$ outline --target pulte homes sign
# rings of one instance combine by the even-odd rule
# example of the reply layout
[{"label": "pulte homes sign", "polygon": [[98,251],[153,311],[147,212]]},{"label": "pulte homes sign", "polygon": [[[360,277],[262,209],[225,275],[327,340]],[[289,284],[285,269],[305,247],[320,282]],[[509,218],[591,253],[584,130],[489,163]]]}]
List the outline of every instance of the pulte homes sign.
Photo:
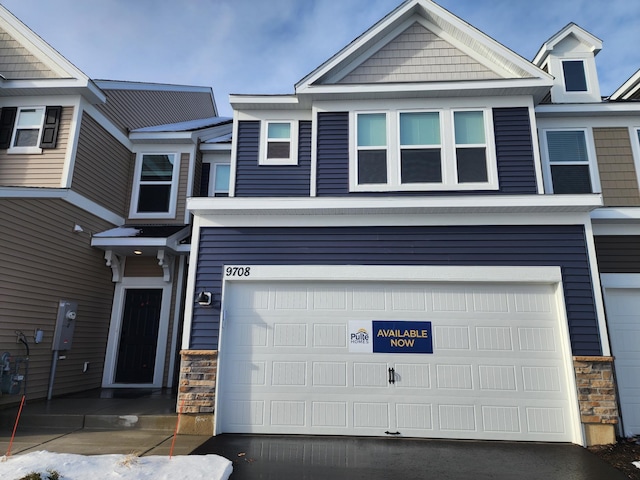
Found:
[{"label": "pulte homes sign", "polygon": [[373,320],[371,321],[350,321],[348,335],[349,351],[353,353],[396,353],[433,354],[432,331],[431,322],[417,321],[393,321]]}]

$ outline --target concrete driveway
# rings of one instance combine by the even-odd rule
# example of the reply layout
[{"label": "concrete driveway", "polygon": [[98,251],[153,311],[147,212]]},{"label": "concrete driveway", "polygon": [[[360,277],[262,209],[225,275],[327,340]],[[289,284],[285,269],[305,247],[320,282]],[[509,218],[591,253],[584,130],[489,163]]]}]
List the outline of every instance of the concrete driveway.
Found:
[{"label": "concrete driveway", "polygon": [[523,480],[625,480],[626,476],[583,448],[575,445],[564,444],[452,441],[417,439],[380,438],[237,435],[225,434],[210,438],[191,454],[219,454],[231,460],[235,469],[230,480],[422,480],[426,479]]}]

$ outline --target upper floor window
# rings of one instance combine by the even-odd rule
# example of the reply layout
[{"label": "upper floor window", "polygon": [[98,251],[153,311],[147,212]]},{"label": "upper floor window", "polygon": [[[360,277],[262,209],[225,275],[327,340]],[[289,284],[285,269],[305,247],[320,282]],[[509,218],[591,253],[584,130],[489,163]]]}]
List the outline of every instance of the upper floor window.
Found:
[{"label": "upper floor window", "polygon": [[40,153],[41,149],[52,148],[56,147],[57,138],[62,107],[53,107],[35,106],[33,107],[3,107],[0,116],[0,148],[8,149],[8,153]]},{"label": "upper floor window", "polygon": [[268,121],[264,122],[263,145],[260,160],[260,165],[293,165],[297,164],[297,126],[296,122],[288,121]]},{"label": "upper floor window", "polygon": [[178,163],[178,156],[173,153],[165,154],[155,153],[139,154],[136,172],[136,181],[132,203],[132,217],[172,217],[175,213],[175,207],[177,191]]},{"label": "upper floor window", "polygon": [[369,112],[355,114],[356,142],[356,155],[352,169],[358,174],[351,174],[351,188],[356,191],[425,190],[445,190],[498,189],[497,174],[490,132],[492,127],[488,122],[488,110],[459,110],[445,109],[436,111]]},{"label": "upper floor window", "polygon": [[566,92],[584,92],[588,91],[584,61],[580,60],[566,60],[562,62],[565,87]]},{"label": "upper floor window", "polygon": [[592,193],[592,187],[589,156],[589,150],[587,146],[585,130],[551,130],[546,132],[547,151],[552,184],[554,194],[569,194]]}]

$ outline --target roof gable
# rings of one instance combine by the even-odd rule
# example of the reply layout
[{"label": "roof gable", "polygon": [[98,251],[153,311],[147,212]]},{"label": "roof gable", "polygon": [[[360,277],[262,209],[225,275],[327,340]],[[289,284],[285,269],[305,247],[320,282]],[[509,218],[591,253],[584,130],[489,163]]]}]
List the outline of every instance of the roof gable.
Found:
[{"label": "roof gable", "polygon": [[579,26],[574,23],[570,23],[554,35],[543,44],[532,62],[537,65],[542,65],[548,55],[554,52],[562,54],[568,51],[581,51],[593,53],[594,56],[602,50],[602,41]]},{"label": "roof gable", "polygon": [[502,77],[498,73],[427,29],[420,22],[415,22],[403,32],[355,68],[337,83],[423,82],[489,79],[497,79]]},{"label": "roof gable", "polygon": [[621,86],[608,98],[613,101],[624,100],[640,100],[640,69],[633,75]]},{"label": "roof gable", "polygon": [[[323,64],[296,84],[296,93],[307,93],[322,87],[330,86],[337,90],[340,86],[359,84],[379,84],[399,82],[425,84],[425,88],[435,88],[434,83],[482,80],[518,80],[525,79],[548,87],[551,83],[551,77],[528,61],[513,52],[430,0],[408,0]],[[390,51],[401,52],[400,60],[389,62]],[[461,62],[455,66],[446,62]],[[445,51],[441,52],[438,45],[442,45]]]}]

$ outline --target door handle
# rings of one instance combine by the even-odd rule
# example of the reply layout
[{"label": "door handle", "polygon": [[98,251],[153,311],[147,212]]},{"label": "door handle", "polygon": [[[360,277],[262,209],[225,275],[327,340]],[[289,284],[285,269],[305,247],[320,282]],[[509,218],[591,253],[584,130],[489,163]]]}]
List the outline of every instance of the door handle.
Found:
[{"label": "door handle", "polygon": [[391,367],[388,370],[389,375],[388,380],[388,381],[390,384],[394,384],[395,382],[395,369]]}]

